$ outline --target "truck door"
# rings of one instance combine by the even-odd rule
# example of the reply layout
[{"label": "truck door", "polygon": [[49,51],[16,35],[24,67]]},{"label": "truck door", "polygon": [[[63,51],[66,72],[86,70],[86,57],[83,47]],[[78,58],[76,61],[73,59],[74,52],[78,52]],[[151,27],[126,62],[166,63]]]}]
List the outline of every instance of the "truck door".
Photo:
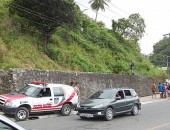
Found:
[{"label": "truck door", "polygon": [[54,87],[53,90],[53,96],[54,94],[53,101],[53,106],[58,107],[56,108],[61,108],[62,107],[62,103],[65,99],[65,97],[63,89],[59,87]]},{"label": "truck door", "polygon": [[50,88],[43,88],[39,93],[37,97],[33,99],[33,111],[36,111],[34,112],[39,111],[46,111],[51,110],[52,104],[53,104],[53,100],[51,96],[51,92]]}]

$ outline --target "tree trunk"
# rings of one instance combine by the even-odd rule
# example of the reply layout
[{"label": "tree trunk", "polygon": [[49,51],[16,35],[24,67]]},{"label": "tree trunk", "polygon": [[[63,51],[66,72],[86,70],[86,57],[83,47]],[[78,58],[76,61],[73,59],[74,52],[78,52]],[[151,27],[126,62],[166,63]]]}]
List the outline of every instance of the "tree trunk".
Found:
[{"label": "tree trunk", "polygon": [[98,9],[96,12],[95,23],[97,21]]}]

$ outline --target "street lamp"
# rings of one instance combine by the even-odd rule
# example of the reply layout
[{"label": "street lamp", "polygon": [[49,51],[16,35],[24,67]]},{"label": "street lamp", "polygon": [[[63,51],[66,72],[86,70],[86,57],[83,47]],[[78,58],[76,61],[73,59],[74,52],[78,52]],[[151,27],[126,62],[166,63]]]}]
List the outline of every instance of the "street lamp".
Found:
[{"label": "street lamp", "polygon": [[169,75],[169,70],[168,72],[169,64],[169,58],[170,56],[169,56],[165,55],[164,58],[166,56],[166,60],[167,68],[167,75]]},{"label": "street lamp", "polygon": [[[167,66],[167,73],[169,76],[169,70],[168,72],[169,64],[168,62],[170,61],[168,59],[170,56],[167,56],[166,54],[166,56],[167,60],[166,58]],[[165,34],[163,35],[164,37],[168,35],[170,38],[170,33]]]}]

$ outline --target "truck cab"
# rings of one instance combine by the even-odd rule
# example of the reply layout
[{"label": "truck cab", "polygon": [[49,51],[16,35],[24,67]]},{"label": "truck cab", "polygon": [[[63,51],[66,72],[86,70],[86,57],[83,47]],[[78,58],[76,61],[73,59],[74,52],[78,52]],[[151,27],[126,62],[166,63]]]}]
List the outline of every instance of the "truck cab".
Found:
[{"label": "truck cab", "polygon": [[31,114],[48,111],[60,111],[63,116],[67,116],[70,115],[72,108],[76,107],[76,106],[78,102],[78,96],[76,92],[72,86],[61,84],[55,84],[35,81],[23,88],[17,92],[13,93],[9,93],[0,95],[0,108],[3,112],[7,114],[14,115],[16,120],[26,120],[29,116]]}]

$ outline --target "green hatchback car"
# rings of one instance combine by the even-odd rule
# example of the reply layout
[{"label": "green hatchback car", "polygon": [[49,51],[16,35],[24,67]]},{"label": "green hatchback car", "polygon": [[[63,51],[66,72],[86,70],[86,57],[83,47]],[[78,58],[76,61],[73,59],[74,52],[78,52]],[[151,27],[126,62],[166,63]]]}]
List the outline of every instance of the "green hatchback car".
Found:
[{"label": "green hatchback car", "polygon": [[130,113],[133,115],[137,115],[139,111],[141,108],[141,104],[138,96],[134,89],[124,88],[108,88],[110,89],[105,89],[98,91],[90,96],[89,98],[77,104],[77,115],[79,115],[81,119],[100,117],[104,117],[104,119],[108,121],[112,120],[115,115],[118,115],[126,113]]}]

